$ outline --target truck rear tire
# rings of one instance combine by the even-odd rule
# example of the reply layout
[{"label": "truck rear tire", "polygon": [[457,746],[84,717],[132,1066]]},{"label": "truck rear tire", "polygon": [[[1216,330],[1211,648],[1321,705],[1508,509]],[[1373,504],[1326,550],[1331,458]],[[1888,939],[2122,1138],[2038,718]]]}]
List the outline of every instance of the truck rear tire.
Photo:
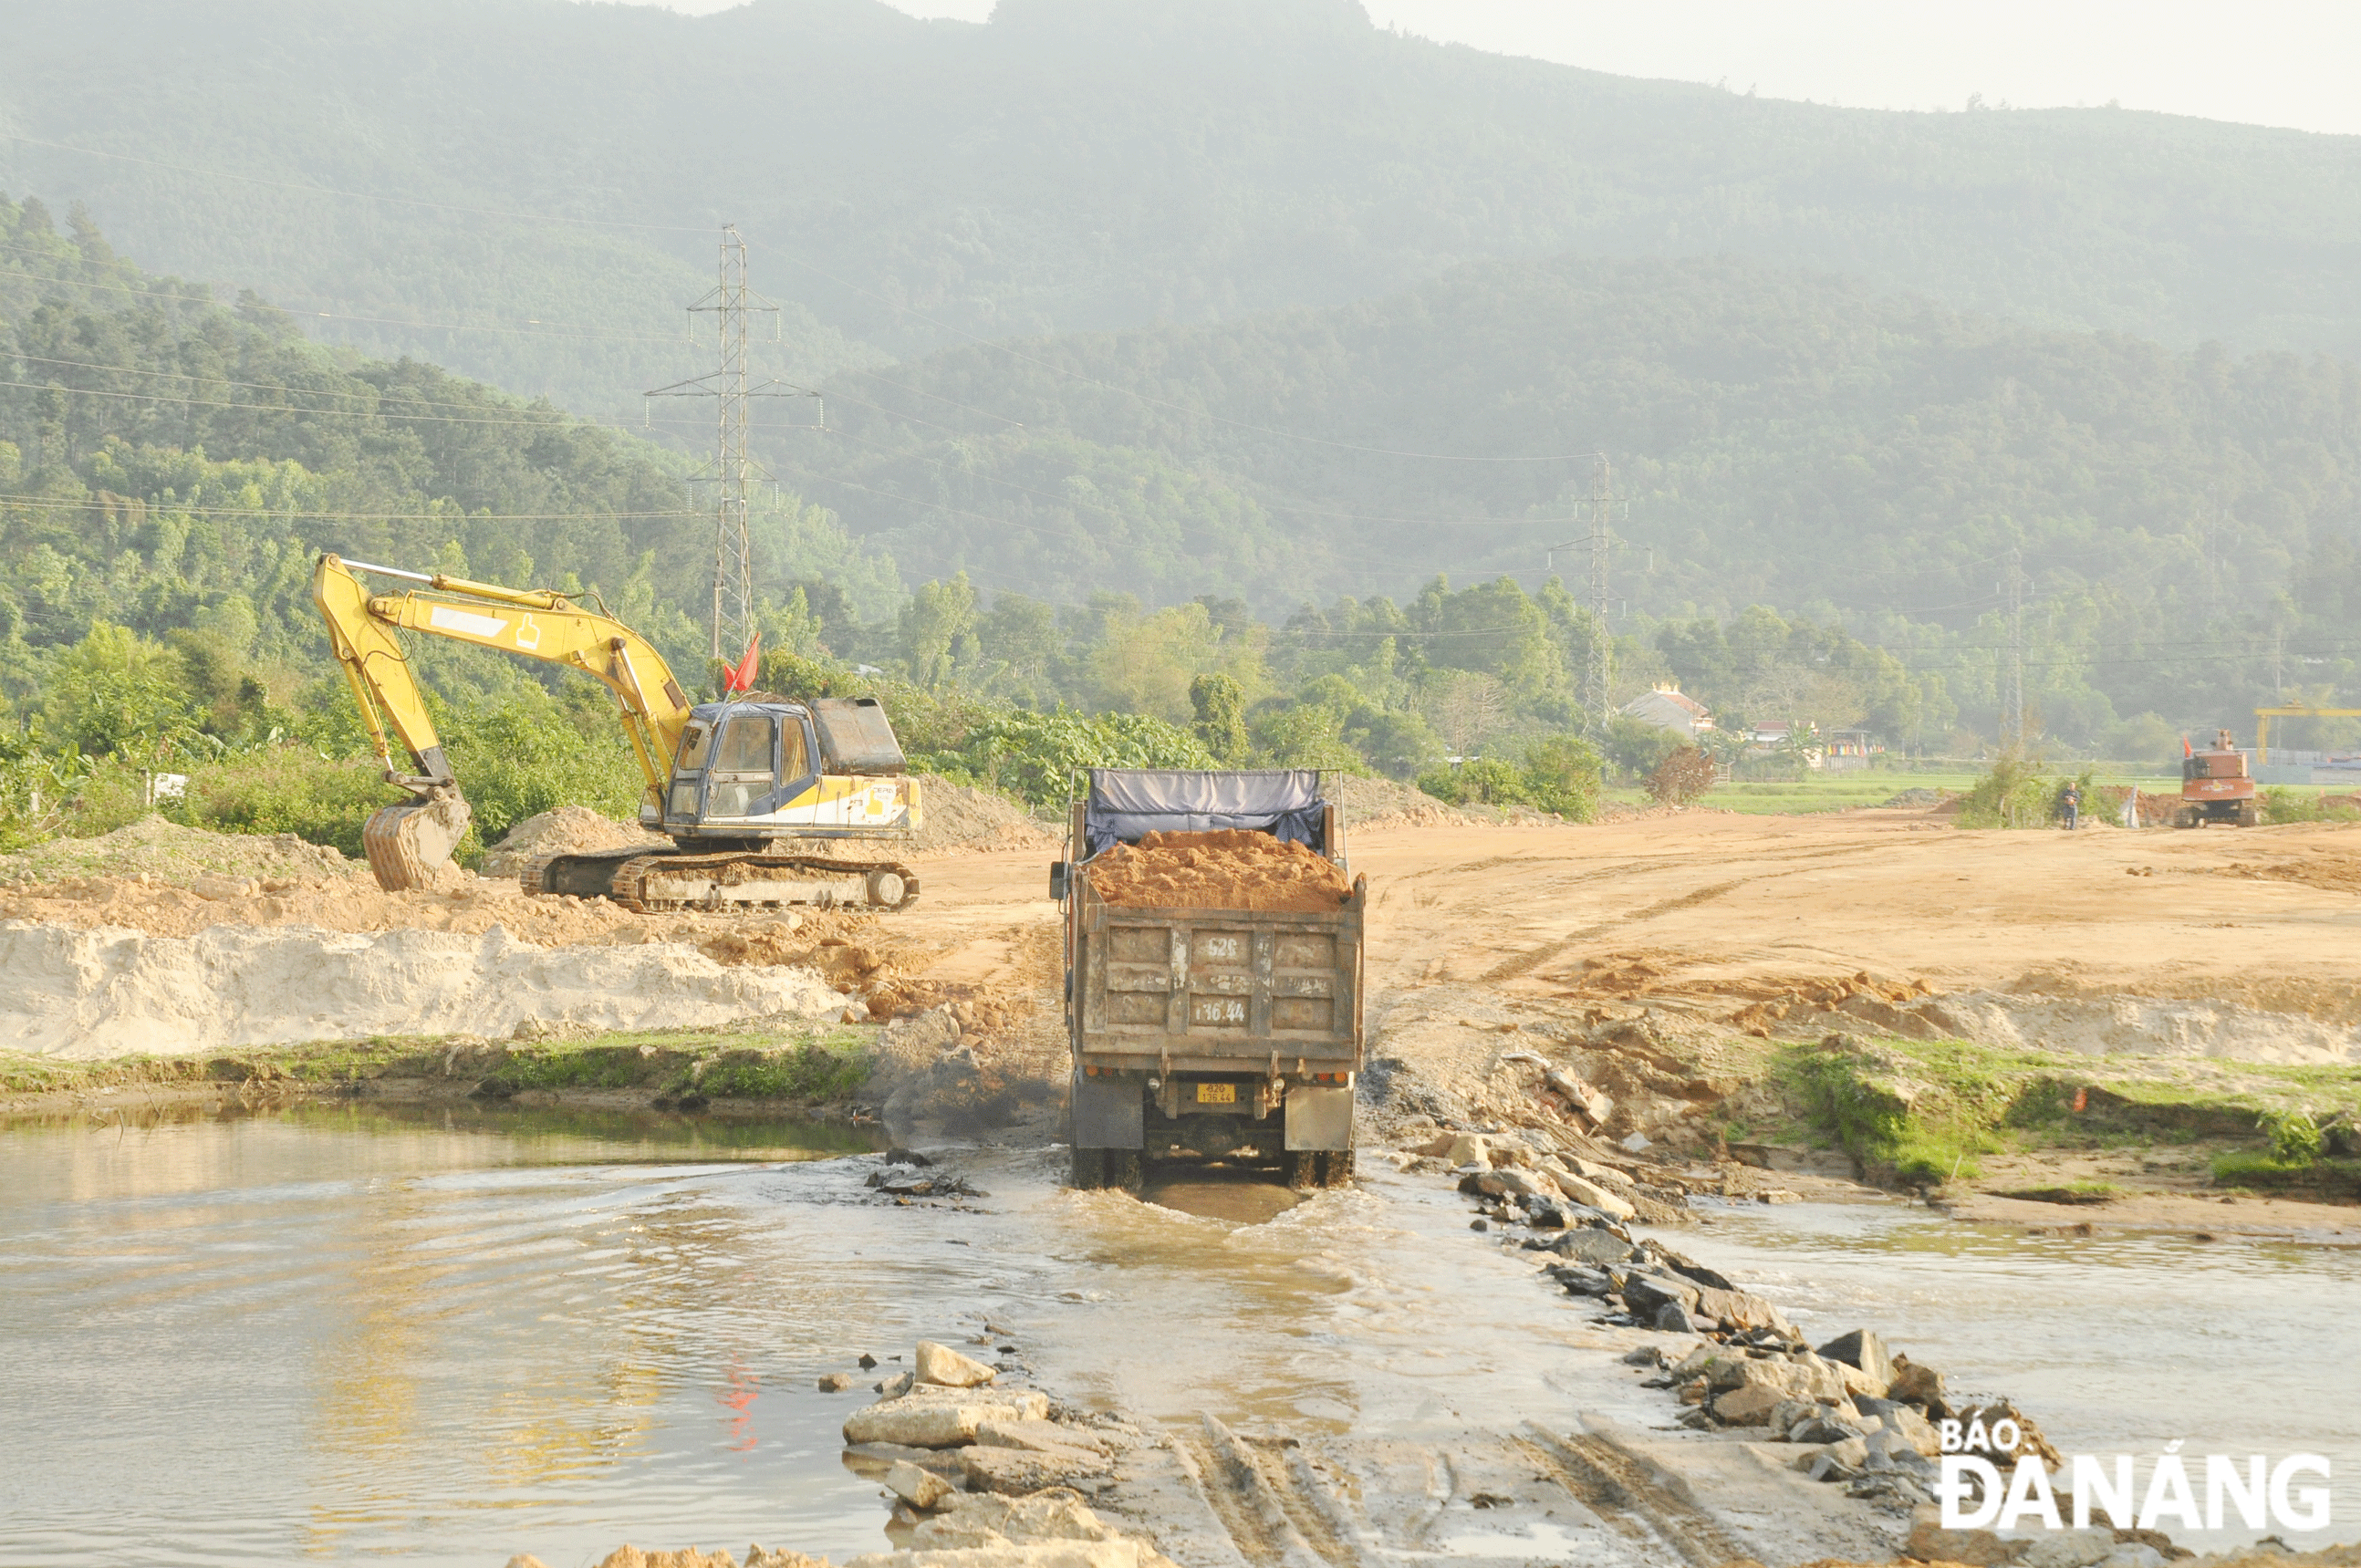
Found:
[{"label": "truck rear tire", "polygon": [[1317,1165],[1318,1185],[1324,1188],[1343,1188],[1351,1184],[1355,1169],[1355,1150],[1347,1149],[1320,1152]]},{"label": "truck rear tire", "polygon": [[1107,1151],[1076,1146],[1071,1150],[1071,1172],[1070,1185],[1079,1190],[1097,1190],[1104,1185],[1104,1157]]},{"label": "truck rear tire", "polygon": [[2236,818],[2236,825],[2242,828],[2253,828],[2260,825],[2259,804],[2253,799],[2241,803]]},{"label": "truck rear tire", "polygon": [[1111,1149],[1103,1151],[1104,1174],[1104,1184],[1107,1188],[1123,1190],[1137,1195],[1144,1186],[1144,1159],[1141,1151]]}]

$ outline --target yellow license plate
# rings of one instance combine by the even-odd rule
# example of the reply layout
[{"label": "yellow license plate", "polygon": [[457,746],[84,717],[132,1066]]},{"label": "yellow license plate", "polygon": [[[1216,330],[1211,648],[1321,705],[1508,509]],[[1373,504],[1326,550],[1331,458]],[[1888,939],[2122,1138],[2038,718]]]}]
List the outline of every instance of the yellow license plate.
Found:
[{"label": "yellow license plate", "polygon": [[1201,1104],[1235,1104],[1236,1100],[1236,1085],[1226,1083],[1202,1083],[1196,1086],[1196,1102]]}]

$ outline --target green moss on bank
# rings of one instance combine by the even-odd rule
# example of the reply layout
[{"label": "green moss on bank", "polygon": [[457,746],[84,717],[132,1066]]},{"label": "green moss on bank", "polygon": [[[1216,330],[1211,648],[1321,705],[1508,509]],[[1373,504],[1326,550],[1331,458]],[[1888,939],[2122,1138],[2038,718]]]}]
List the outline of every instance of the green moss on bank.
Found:
[{"label": "green moss on bank", "polygon": [[497,1042],[419,1036],[321,1042],[234,1051],[209,1057],[126,1057],[80,1062],[0,1051],[0,1093],[17,1095],[137,1088],[259,1087],[281,1091],[334,1092],[396,1080],[423,1080],[439,1092],[502,1100],[525,1091],[641,1091],[675,1100],[831,1102],[851,1096],[869,1075],[871,1028],[849,1027],[784,1031],[774,1026],[612,1032],[574,1039]]},{"label": "green moss on bank", "polygon": [[1835,1036],[1821,1041],[1777,1047],[1767,1069],[1794,1120],[1785,1137],[1844,1149],[1880,1184],[1923,1187],[1982,1176],[1976,1157],[2006,1150],[2048,1147],[2090,1149],[2221,1138],[2246,1145],[2214,1160],[2216,1181],[2318,1188],[2325,1196],[2361,1190],[2361,1160],[2350,1160],[2349,1132],[2332,1136],[2315,1158],[2290,1157],[2290,1124],[2350,1127],[2361,1119],[2361,1066],[2285,1066],[2181,1058],[2088,1057],[1974,1045]]}]

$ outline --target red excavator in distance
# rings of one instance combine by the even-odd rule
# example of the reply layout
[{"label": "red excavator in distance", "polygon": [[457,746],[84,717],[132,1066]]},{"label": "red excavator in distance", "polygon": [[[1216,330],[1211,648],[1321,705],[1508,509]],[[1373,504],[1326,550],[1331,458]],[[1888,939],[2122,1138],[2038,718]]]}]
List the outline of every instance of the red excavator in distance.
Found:
[{"label": "red excavator in distance", "polygon": [[2213,748],[2195,751],[2184,737],[2182,804],[2173,818],[2176,828],[2194,828],[2219,821],[2249,828],[2259,824],[2259,804],[2256,783],[2249,773],[2246,754],[2235,748],[2230,730],[2219,729]]}]

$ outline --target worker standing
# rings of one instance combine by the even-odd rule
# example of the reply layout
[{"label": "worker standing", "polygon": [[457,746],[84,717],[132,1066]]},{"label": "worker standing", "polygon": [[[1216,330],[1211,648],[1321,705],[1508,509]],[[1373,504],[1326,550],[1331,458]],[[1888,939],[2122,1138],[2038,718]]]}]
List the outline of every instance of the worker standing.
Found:
[{"label": "worker standing", "polygon": [[2065,828],[2070,831],[2077,828],[2079,817],[2080,796],[2078,784],[2069,780],[2059,795],[2059,807]]}]

